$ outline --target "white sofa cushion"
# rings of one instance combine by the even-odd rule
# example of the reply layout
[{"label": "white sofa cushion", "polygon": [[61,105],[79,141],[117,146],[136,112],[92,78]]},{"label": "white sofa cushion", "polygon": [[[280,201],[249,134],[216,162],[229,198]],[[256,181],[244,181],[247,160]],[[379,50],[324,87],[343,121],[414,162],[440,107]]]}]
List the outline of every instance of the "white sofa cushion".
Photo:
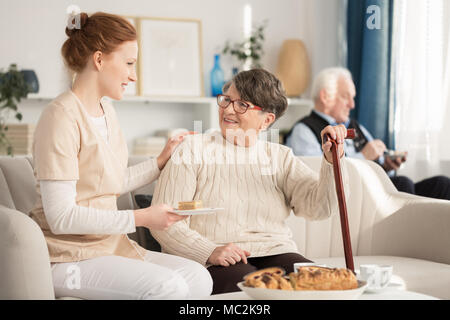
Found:
[{"label": "white sofa cushion", "polygon": [[[37,199],[36,182],[34,176],[31,157],[20,156],[14,157],[9,157],[5,156],[0,158],[0,168],[3,174],[5,180],[8,186],[10,196],[13,201],[14,207],[19,211],[27,214],[34,206]],[[4,204],[8,206],[12,204],[6,203]]]}]

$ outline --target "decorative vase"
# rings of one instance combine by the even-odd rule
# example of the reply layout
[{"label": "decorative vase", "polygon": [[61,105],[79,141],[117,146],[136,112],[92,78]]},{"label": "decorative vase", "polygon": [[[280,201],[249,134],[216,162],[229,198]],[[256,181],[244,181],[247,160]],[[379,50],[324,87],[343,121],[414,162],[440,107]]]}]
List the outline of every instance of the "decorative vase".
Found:
[{"label": "decorative vase", "polygon": [[21,70],[22,75],[23,74],[25,82],[27,83],[30,89],[30,93],[38,93],[39,91],[39,82],[36,74],[34,70]]},{"label": "decorative vase", "polygon": [[279,55],[276,75],[284,86],[287,96],[292,97],[297,97],[304,93],[310,82],[310,64],[304,43],[298,39],[288,39],[283,42]]},{"label": "decorative vase", "polygon": [[211,89],[211,93],[214,97],[218,95],[218,94],[222,94],[222,88],[224,84],[224,73],[220,65],[220,55],[216,54],[214,58],[215,58],[214,66],[210,73]]}]

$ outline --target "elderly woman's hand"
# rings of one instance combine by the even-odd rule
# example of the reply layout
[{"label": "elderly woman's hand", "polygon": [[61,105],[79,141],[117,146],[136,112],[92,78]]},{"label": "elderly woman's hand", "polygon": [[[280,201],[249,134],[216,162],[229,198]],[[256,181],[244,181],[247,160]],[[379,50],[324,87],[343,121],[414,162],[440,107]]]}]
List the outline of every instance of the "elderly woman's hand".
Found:
[{"label": "elderly woman's hand", "polygon": [[331,150],[332,144],[329,140],[324,143],[324,138],[323,138],[325,134],[329,134],[330,137],[338,143],[338,153],[341,159],[345,152],[344,149],[344,140],[347,135],[347,130],[345,126],[343,125],[332,126],[330,125],[326,127],[321,131],[322,143],[322,148],[324,155],[326,159],[329,163],[333,163],[332,153]]},{"label": "elderly woman's hand", "polygon": [[227,245],[223,246],[216,247],[209,258],[207,262],[213,265],[219,265],[227,267],[233,265],[242,261],[247,265],[247,257],[251,255],[249,252],[240,248],[236,245],[232,243],[228,243]]}]

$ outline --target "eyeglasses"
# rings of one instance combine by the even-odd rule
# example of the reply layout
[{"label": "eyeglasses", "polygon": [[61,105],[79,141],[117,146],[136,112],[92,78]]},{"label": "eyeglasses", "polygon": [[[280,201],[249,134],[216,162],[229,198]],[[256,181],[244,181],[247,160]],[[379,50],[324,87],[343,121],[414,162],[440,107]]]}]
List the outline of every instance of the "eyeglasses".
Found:
[{"label": "eyeglasses", "polygon": [[217,100],[218,106],[225,109],[226,108],[232,103],[234,111],[237,113],[242,114],[246,112],[249,108],[253,110],[263,110],[262,108],[248,103],[244,101],[240,100],[232,100],[229,96],[220,94],[217,96]]}]

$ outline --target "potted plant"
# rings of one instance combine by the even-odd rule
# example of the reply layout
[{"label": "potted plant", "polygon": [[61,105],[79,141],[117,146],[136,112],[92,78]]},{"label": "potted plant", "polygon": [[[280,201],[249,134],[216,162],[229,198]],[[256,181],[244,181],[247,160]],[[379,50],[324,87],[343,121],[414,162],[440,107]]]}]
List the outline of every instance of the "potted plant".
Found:
[{"label": "potted plant", "polygon": [[32,90],[25,80],[24,74],[20,71],[18,69],[16,64],[11,64],[7,72],[0,71],[0,150],[6,150],[8,155],[13,155],[13,148],[6,135],[8,128],[7,123],[6,123],[12,112],[15,118],[20,121],[22,120],[22,115],[18,110],[17,104],[21,101],[22,98],[26,98],[28,94]]},{"label": "potted plant", "polygon": [[233,43],[233,44],[227,41],[222,51],[223,54],[228,54],[235,57],[239,62],[242,68],[246,69],[257,68],[262,68],[261,59],[264,54],[263,46],[265,38],[264,33],[268,23],[268,20],[264,20],[260,25],[253,28],[252,32],[249,38],[244,40],[243,42]]}]

